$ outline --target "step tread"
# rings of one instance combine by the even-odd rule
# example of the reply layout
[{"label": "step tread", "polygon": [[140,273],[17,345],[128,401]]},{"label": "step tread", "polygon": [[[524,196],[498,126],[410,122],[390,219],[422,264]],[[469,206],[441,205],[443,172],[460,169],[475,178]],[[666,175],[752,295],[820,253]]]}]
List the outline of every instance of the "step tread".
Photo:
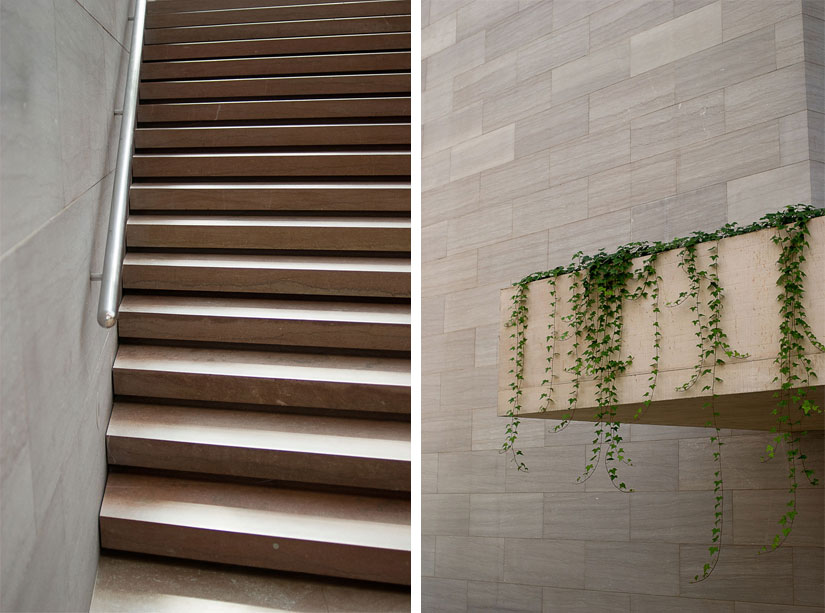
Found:
[{"label": "step tread", "polygon": [[409,218],[371,217],[332,217],[328,216],[320,217],[291,215],[291,216],[216,216],[192,215],[180,216],[148,215],[133,215],[127,220],[127,225],[134,226],[186,226],[209,227],[270,227],[303,228],[377,228],[408,229],[412,226]]},{"label": "step tread", "polygon": [[240,534],[402,551],[410,551],[410,505],[408,501],[320,492],[292,490],[221,482],[213,482],[120,473],[111,473],[108,479],[100,514],[102,519],[110,518]]},{"label": "step tread", "polygon": [[275,256],[271,255],[207,254],[133,253],[126,253],[123,266],[133,265],[166,266],[174,267],[245,268],[280,270],[307,270],[330,271],[409,273],[411,268],[409,259],[397,258],[350,257],[344,256]]},{"label": "step tread", "polygon": [[400,358],[344,356],[221,349],[213,349],[144,345],[121,345],[118,350],[113,367],[115,371],[159,371],[182,374],[214,375],[275,380],[309,381],[332,383],[352,383],[361,385],[403,387],[410,387],[410,360]]},{"label": "step tread", "polygon": [[394,421],[355,419],[288,414],[132,403],[115,403],[107,432],[108,437],[161,440],[170,442],[277,451],[301,452],[305,453],[402,461],[410,461],[410,435],[408,423]]}]

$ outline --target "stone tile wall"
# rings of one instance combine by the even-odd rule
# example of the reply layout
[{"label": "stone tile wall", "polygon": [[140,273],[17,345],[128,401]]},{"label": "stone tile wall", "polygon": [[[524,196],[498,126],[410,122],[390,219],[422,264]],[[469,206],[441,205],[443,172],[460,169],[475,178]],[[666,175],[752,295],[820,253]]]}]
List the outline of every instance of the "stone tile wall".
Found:
[{"label": "stone tile wall", "polygon": [[0,359],[2,363],[2,421],[0,425],[0,543],[0,609],[10,611],[88,611],[98,559],[97,517],[106,473],[104,438],[111,405],[111,370],[117,339],[116,332],[100,329],[95,321],[99,284],[89,282],[89,272],[101,270],[120,120],[112,112],[121,106],[130,33],[126,20],[132,9],[129,0],[4,0],[0,9],[0,116],[0,171]]},{"label": "stone tile wall", "polygon": [[[803,488],[799,496],[800,516],[787,546],[765,557],[755,554],[770,537],[785,501],[785,466],[758,463],[768,435],[741,431],[725,432],[725,551],[713,578],[697,585],[690,582],[706,558],[713,508],[711,450],[704,430],[634,425],[625,428],[626,447],[635,464],[624,472],[634,494],[617,493],[602,472],[578,485],[592,426],[575,423],[559,434],[543,421],[522,422],[520,439],[530,471],[520,474],[499,451],[506,421],[495,416],[498,290],[528,273],[566,263],[574,251],[614,247],[627,241],[665,239],[733,221],[748,222],[790,203],[807,202],[823,207],[823,2],[809,0],[423,0],[423,130],[423,606],[425,611],[713,611],[736,612],[821,610],[823,603],[823,489]],[[807,449],[810,461],[825,473],[822,437],[812,437]]]}]

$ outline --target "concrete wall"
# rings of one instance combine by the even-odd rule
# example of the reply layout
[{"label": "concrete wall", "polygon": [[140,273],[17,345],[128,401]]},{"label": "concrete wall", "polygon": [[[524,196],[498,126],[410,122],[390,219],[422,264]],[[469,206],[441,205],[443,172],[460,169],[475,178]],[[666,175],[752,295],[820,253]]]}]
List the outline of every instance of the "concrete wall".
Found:
[{"label": "concrete wall", "polygon": [[89,282],[89,271],[101,269],[119,125],[112,112],[121,102],[127,58],[129,1],[125,0],[3,0],[0,14],[1,82],[0,287],[2,394],[0,489],[2,514],[0,608],[9,611],[88,611],[98,557],[97,517],[106,473],[104,436],[111,404],[111,369],[116,343],[116,332],[99,329],[95,320],[99,284]]},{"label": "concrete wall", "polygon": [[[823,3],[818,0],[425,0],[423,7],[423,469],[423,604],[425,610],[612,611],[767,611],[776,602],[787,612],[822,610],[823,602],[823,490],[804,487],[799,494],[800,517],[789,545],[766,557],[755,554],[770,537],[785,502],[785,467],[779,462],[759,464],[767,435],[740,431],[725,432],[726,544],[714,577],[696,586],[689,581],[705,561],[712,520],[712,452],[704,430],[635,425],[624,428],[627,451],[636,464],[623,477],[636,491],[629,495],[614,491],[602,470],[584,485],[576,484],[591,435],[590,424],[576,424],[556,435],[545,421],[523,422],[520,440],[530,472],[520,474],[499,451],[506,420],[496,417],[498,290],[528,273],[565,263],[574,251],[614,247],[627,241],[665,239],[733,221],[746,222],[793,202],[823,203]],[[823,472],[822,438],[808,442],[809,460]]]}]

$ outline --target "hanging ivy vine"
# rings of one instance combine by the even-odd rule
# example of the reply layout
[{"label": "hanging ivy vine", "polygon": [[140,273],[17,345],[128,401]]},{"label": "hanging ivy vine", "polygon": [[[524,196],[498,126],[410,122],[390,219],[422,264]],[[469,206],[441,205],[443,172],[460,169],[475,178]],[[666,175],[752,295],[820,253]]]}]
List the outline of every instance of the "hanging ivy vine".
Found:
[{"label": "hanging ivy vine", "polygon": [[[807,395],[816,374],[804,342],[825,353],[825,346],[813,335],[803,303],[805,250],[809,247],[807,222],[825,214],[825,210],[796,204],[747,226],[727,224],[715,232],[698,232],[666,242],[636,242],[625,245],[610,254],[603,250],[593,255],[575,254],[570,265],[528,275],[516,283],[508,325],[511,330],[511,394],[507,415],[509,419],[501,452],[510,453],[518,471],[528,470],[516,441],[523,407],[524,360],[528,322],[527,300],[530,283],[546,279],[549,285],[549,320],[546,338],[546,364],[538,410],[544,413],[553,405],[555,347],[558,341],[572,340],[568,372],[573,379],[562,418],[553,428],[556,433],[565,429],[577,412],[582,380],[595,381],[596,408],[593,435],[580,483],[589,479],[602,464],[613,486],[622,492],[633,492],[618,475],[621,464],[632,464],[622,445],[621,424],[617,416],[618,398],[617,381],[633,363],[633,356],[620,356],[623,327],[623,304],[641,299],[650,302],[653,318],[653,347],[648,384],[633,419],[638,420],[651,405],[658,381],[661,335],[659,323],[661,279],[656,270],[657,256],[664,251],[679,249],[679,264],[688,279],[688,288],[664,306],[668,308],[690,305],[698,355],[690,379],[676,389],[684,392],[701,383],[714,463],[714,514],[707,560],[693,582],[706,580],[717,565],[721,550],[724,510],[722,455],[716,387],[722,381],[717,369],[729,360],[749,357],[732,349],[721,326],[724,292],[719,279],[718,240],[769,228],[777,230],[772,242],[780,246],[779,277],[780,348],[775,362],[778,366],[774,436],[762,460],[772,461],[781,445],[785,450],[789,483],[787,508],[778,521],[780,530],[762,552],[775,550],[787,539],[797,514],[796,497],[800,473],[812,484],[818,483],[813,470],[807,467],[800,443],[806,433],[800,430],[803,418],[823,411]],[[557,323],[557,276],[570,275],[569,314],[560,319],[568,328],[559,335]],[[708,268],[699,267],[696,245],[708,242]],[[639,269],[633,269],[634,258],[644,258]]]}]

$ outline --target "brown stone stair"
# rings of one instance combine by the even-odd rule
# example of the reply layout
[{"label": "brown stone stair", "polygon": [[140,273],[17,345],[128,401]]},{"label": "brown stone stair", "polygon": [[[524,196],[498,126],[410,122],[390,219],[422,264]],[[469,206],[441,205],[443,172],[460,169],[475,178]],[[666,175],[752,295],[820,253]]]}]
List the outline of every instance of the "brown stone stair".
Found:
[{"label": "brown stone stair", "polygon": [[119,322],[120,345],[113,369],[115,404],[107,435],[110,472],[100,517],[102,547],[110,550],[402,585],[410,583],[410,0],[150,0],[148,9]]}]

